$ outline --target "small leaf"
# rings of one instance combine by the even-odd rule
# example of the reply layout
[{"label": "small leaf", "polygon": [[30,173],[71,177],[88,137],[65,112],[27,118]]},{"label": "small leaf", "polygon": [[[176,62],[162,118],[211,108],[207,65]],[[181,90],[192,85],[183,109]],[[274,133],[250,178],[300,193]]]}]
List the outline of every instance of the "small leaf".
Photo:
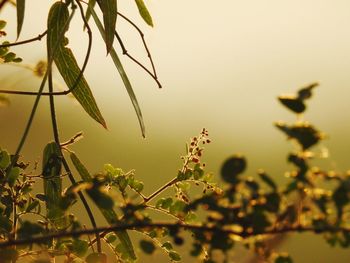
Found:
[{"label": "small leaf", "polygon": [[104,38],[106,44],[107,54],[110,53],[110,52],[112,48],[115,35],[115,31],[117,15],[117,1],[115,0],[97,0],[103,14],[104,25],[105,39]]},{"label": "small leaf", "polygon": [[278,98],[281,103],[286,107],[292,111],[296,113],[301,113],[305,111],[306,107],[303,101],[293,96],[279,96]]},{"label": "small leaf", "polygon": [[170,250],[174,249],[173,248],[172,244],[168,241],[164,243],[163,242],[162,247],[170,251]]},{"label": "small leaf", "polygon": [[181,257],[177,252],[173,251],[169,251],[169,256],[171,260],[176,261],[181,261]]},{"label": "small leaf", "polygon": [[19,167],[13,167],[7,174],[7,181],[10,187],[13,187],[15,185],[16,181],[18,178],[20,174],[20,170],[21,171]]},{"label": "small leaf", "polygon": [[6,21],[2,20],[0,20],[0,29],[1,31],[4,27],[5,29],[5,27],[7,23]]},{"label": "small leaf", "polygon": [[153,27],[153,21],[151,16],[143,0],[135,0],[137,6],[140,14],[144,21],[149,25]]},{"label": "small leaf", "polygon": [[117,240],[117,236],[113,233],[108,233],[105,237],[106,242],[108,243],[112,243],[116,241]]},{"label": "small leaf", "polygon": [[39,204],[39,201],[37,200],[35,200],[27,206],[26,211],[26,212],[30,212],[36,208]]},{"label": "small leaf", "polygon": [[144,253],[149,254],[153,254],[153,253],[155,250],[155,244],[154,246],[153,242],[145,240],[141,240],[140,243],[140,247]]},{"label": "small leaf", "polygon": [[18,0],[16,1],[17,19],[17,38],[19,38],[21,32],[24,19],[25,9],[25,0]]},{"label": "small leaf", "polygon": [[258,174],[261,179],[262,180],[275,191],[277,190],[277,186],[276,184],[271,177],[262,170],[261,169],[258,173]]},{"label": "small leaf", "polygon": [[228,183],[235,184],[236,184],[238,180],[237,176],[242,173],[243,173],[246,168],[246,160],[243,156],[239,155],[234,155],[225,161],[221,169],[221,175],[222,179]]},{"label": "small leaf", "polygon": [[9,153],[6,151],[4,150],[0,152],[0,168],[4,170],[10,165],[10,161],[11,162]]},{"label": "small leaf", "polygon": [[[48,20],[47,43],[49,58],[53,55],[54,61],[59,71],[65,82],[70,89],[74,88],[72,93],[87,113],[104,127],[106,128],[106,124],[99,110],[89,86],[84,76],[79,75],[81,71],[71,49],[65,47],[68,41],[62,33],[66,32],[68,29],[67,23],[69,23],[69,14],[67,5],[62,2],[56,2],[50,9]],[[80,76],[79,83],[76,83],[79,77]]]}]

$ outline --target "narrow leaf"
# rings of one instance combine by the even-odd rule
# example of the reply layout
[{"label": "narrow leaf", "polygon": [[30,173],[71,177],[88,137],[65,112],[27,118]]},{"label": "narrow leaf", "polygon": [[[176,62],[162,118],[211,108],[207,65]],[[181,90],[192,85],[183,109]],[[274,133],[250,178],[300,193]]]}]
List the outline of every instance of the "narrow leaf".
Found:
[{"label": "narrow leaf", "polygon": [[[113,61],[122,79],[125,87],[128,93],[133,105],[138,118],[142,133],[142,136],[145,137],[145,128],[141,110],[138,103],[137,99],[130,82],[123,67],[117,54],[113,46],[110,53]],[[97,15],[93,9],[89,7],[91,13],[96,24],[103,38],[105,39],[105,36],[103,27]]]},{"label": "narrow leaf", "polygon": [[[87,190],[87,193],[97,206],[109,224],[114,225],[120,223],[117,216],[116,212],[112,209],[107,209],[101,206],[99,200],[95,197],[99,197],[93,192]],[[133,247],[133,245],[128,234],[124,229],[120,231],[115,231],[115,233],[118,237],[123,247],[123,251],[124,251],[128,254],[124,255],[131,260],[136,260],[136,256]],[[91,182],[93,179],[91,175],[90,175],[88,171],[73,151],[70,155],[71,161],[72,159],[73,164],[80,175],[83,181],[87,182]]]},{"label": "narrow leaf", "polygon": [[25,0],[18,0],[16,1],[17,19],[17,38],[19,38],[21,32],[24,19],[25,7]]},{"label": "narrow leaf", "polygon": [[140,14],[143,19],[148,25],[153,27],[153,21],[151,16],[143,0],[135,0],[137,6]]},{"label": "narrow leaf", "polygon": [[106,44],[107,52],[107,54],[111,51],[114,39],[115,27],[116,27],[117,11],[117,1],[115,0],[97,0],[103,14],[104,28],[105,36],[104,40]]},{"label": "narrow leaf", "polygon": [[[68,8],[66,4],[62,2],[56,2],[52,7],[49,14],[48,21],[47,43],[49,58],[55,49],[54,61],[59,71],[65,82],[70,89],[75,88],[71,91],[75,97],[87,113],[104,127],[106,128],[106,124],[99,110],[92,93],[86,80],[80,73],[81,71],[71,49],[67,48],[68,41],[69,40],[62,35],[62,28],[64,28],[69,16]],[[77,84],[76,82],[80,76],[80,78]]]},{"label": "narrow leaf", "polygon": [[60,207],[62,188],[62,178],[60,177],[61,169],[61,155],[59,147],[55,142],[50,142],[52,143],[48,143],[44,149],[43,158],[42,171],[44,187],[44,191],[47,211],[47,217],[54,222],[64,217],[64,211]]},{"label": "narrow leaf", "polygon": [[[91,13],[90,8],[87,8],[85,16],[86,21],[90,21],[89,20],[91,16]],[[96,3],[96,0],[89,0],[88,5],[89,7],[94,8]]]}]

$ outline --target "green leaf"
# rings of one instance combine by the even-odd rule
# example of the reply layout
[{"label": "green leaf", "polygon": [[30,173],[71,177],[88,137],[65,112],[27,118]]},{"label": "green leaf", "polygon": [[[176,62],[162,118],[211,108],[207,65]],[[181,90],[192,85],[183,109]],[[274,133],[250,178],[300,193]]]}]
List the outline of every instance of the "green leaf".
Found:
[{"label": "green leaf", "polygon": [[26,212],[30,212],[36,208],[39,204],[39,201],[37,200],[35,200],[29,204],[26,209]]},{"label": "green leaf", "polygon": [[0,20],[0,29],[1,31],[4,27],[5,29],[5,27],[7,23],[6,21],[2,20]]},{"label": "green leaf", "polygon": [[[62,33],[66,32],[69,28],[65,25],[68,23],[69,15],[68,8],[66,4],[62,2],[57,2],[51,7],[48,19],[47,44],[49,57],[51,57],[54,51],[54,61],[60,73],[68,87],[71,89],[73,88],[72,93],[87,113],[104,127],[106,128],[106,124],[99,110],[89,86],[84,76],[80,76],[81,71],[71,49],[67,48],[68,40]],[[64,28],[65,32],[61,32]],[[77,84],[76,81],[80,78]]]},{"label": "green leaf", "polygon": [[169,258],[170,256],[171,260],[176,261],[181,261],[181,257],[178,253],[174,251],[170,251],[169,254]]},{"label": "green leaf", "polygon": [[117,1],[115,0],[97,0],[103,14],[105,38],[104,39],[106,44],[107,54],[111,51],[113,44],[115,33],[116,22],[117,16]]},{"label": "green leaf", "polygon": [[[138,118],[142,133],[142,136],[145,137],[145,128],[141,111],[135,94],[133,90],[130,82],[124,69],[116,52],[114,48],[112,46],[110,53],[113,61],[123,81],[125,87],[127,91],[133,105]],[[89,8],[96,24],[103,38],[105,39],[105,36],[103,27],[97,15],[94,10],[90,8],[90,5]]]},{"label": "green leaf", "polygon": [[[90,8],[87,8],[85,16],[86,21],[90,21],[89,20],[91,16],[91,13]],[[89,7],[94,8],[96,3],[96,0],[89,0],[88,5]]]},{"label": "green leaf", "polygon": [[86,258],[86,263],[107,263],[107,255],[105,253],[101,253],[96,252],[89,254]]},{"label": "green leaf", "polygon": [[89,243],[88,242],[84,240],[74,239],[73,242],[72,252],[76,255],[80,257],[84,256],[86,253],[89,247]]},{"label": "green leaf", "polygon": [[25,0],[18,0],[16,1],[17,19],[17,37],[18,39],[21,32],[24,19],[25,7]]},{"label": "green leaf", "polygon": [[140,14],[144,21],[149,25],[153,27],[153,23],[152,18],[143,0],[135,0],[137,6]]},{"label": "green leaf", "polygon": [[62,196],[62,188],[61,167],[62,165],[60,147],[54,142],[50,142],[52,143],[48,143],[44,150],[43,157],[42,171],[44,187],[44,193],[46,197],[46,201],[47,217],[59,228],[65,228],[66,226],[63,219],[65,216],[65,211],[61,209],[60,205]]},{"label": "green leaf", "polygon": [[15,185],[16,181],[18,178],[20,174],[20,170],[21,171],[19,167],[13,167],[7,174],[7,181],[10,187],[13,187]]},{"label": "green leaf", "polygon": [[170,250],[169,251],[173,249],[173,248],[172,244],[168,241],[164,243],[163,242],[162,247],[165,248],[166,250]]},{"label": "green leaf", "polygon": [[140,247],[144,253],[149,254],[153,254],[153,253],[155,250],[155,244],[154,246],[153,242],[145,240],[141,240],[140,243]]},{"label": "green leaf", "polygon": [[[107,209],[102,206],[100,200],[99,201],[100,196],[95,194],[91,191],[87,191],[89,196],[94,202],[98,207],[101,212],[109,224],[114,225],[120,223],[117,215],[113,208]],[[133,245],[128,234],[126,230],[118,231],[113,232],[118,236],[122,246],[122,251],[124,252],[124,256],[132,260],[136,260],[136,256],[133,247]],[[88,171],[73,151],[70,155],[73,164],[80,175],[85,182],[90,182],[94,179],[91,176]]]},{"label": "green leaf", "polygon": [[243,156],[239,155],[234,155],[226,160],[223,165],[221,169],[221,175],[222,179],[228,183],[232,184],[236,184],[238,180],[238,175],[244,172],[246,168],[247,164],[246,165],[246,160]]},{"label": "green leaf", "polygon": [[10,165],[10,161],[11,162],[9,153],[6,151],[4,150],[0,152],[0,167],[1,169],[5,169]]}]

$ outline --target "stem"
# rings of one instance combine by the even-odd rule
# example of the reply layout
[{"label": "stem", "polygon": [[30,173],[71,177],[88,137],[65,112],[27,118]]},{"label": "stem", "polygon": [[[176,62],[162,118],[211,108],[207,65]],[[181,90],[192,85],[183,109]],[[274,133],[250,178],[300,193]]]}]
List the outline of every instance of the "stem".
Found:
[{"label": "stem", "polygon": [[36,41],[40,41],[47,33],[47,30],[45,31],[41,34],[40,34],[36,37],[26,40],[12,43],[4,44],[0,45],[0,48],[15,46],[25,44]]},{"label": "stem", "polygon": [[145,198],[144,197],[144,201],[143,204],[147,204],[149,202],[154,198],[157,196],[166,189],[174,184],[178,182],[178,180],[176,176],[175,178],[174,178],[170,181],[161,187],[149,196]]},{"label": "stem", "polygon": [[49,235],[34,237],[27,239],[23,239],[11,240],[4,242],[0,242],[0,248],[9,247],[15,245],[20,245],[38,243],[43,242],[49,239],[84,235],[95,234],[103,232],[108,232],[132,229],[162,228],[172,228],[174,227],[183,228],[187,230],[196,230],[204,232],[215,232],[225,234],[230,234],[239,236],[245,238],[261,235],[274,235],[286,233],[294,233],[311,232],[324,233],[328,232],[332,233],[343,232],[350,233],[350,228],[340,227],[326,226],[321,229],[316,228],[312,227],[295,227],[289,226],[279,229],[275,229],[263,231],[255,232],[241,232],[233,230],[229,228],[224,228],[215,226],[183,224],[179,224],[178,222],[172,223],[166,223],[162,222],[150,223],[137,222],[135,223],[109,226],[90,229],[85,229],[68,232],[62,232],[54,233]]}]

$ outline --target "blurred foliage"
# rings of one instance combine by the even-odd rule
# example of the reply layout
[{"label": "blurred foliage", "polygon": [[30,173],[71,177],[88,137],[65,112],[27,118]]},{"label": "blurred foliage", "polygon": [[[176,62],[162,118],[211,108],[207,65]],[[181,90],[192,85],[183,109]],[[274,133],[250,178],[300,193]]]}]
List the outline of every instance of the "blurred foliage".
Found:
[{"label": "blurred foliage", "polygon": [[[92,38],[88,21],[91,15],[105,42],[107,52],[111,57],[123,81],[137,113],[143,136],[145,132],[141,113],[134,92],[113,46],[115,38],[124,51],[124,46],[115,28],[117,16],[122,17],[138,30],[135,24],[117,11],[117,0],[91,0],[87,2],[68,0],[55,2],[49,11],[47,31],[36,38],[16,43],[3,42],[0,46],[0,63],[16,63],[22,61],[9,48],[14,45],[30,43],[47,35],[47,61],[37,66],[35,73],[43,79],[38,93],[17,91],[12,94],[36,95],[36,100],[24,134],[16,152],[12,154],[0,148],[0,262],[18,262],[30,259],[34,262],[49,262],[58,257],[64,258],[64,262],[109,262],[106,251],[102,251],[101,242],[105,243],[118,262],[133,262],[137,260],[136,245],[146,254],[150,255],[159,250],[166,254],[170,261],[181,261],[182,257],[175,247],[186,245],[192,257],[205,262],[217,262],[219,257],[225,262],[230,262],[230,256],[238,242],[254,253],[260,260],[278,263],[293,263],[291,255],[278,251],[279,237],[289,233],[311,232],[322,235],[331,246],[350,247],[349,211],[350,207],[350,173],[335,173],[310,165],[316,154],[311,150],[324,139],[325,135],[304,119],[302,115],[306,109],[306,101],[311,98],[317,83],[306,86],[293,95],[283,95],[278,98],[282,105],[297,115],[296,122],[289,124],[280,121],[274,125],[296,146],[287,156],[287,161],[293,165],[293,169],[286,172],[288,182],[283,185],[278,184],[274,178],[263,170],[258,170],[256,175],[245,175],[248,162],[244,155],[234,154],[223,162],[221,173],[222,184],[215,182],[213,174],[206,172],[202,160],[204,146],[211,143],[207,129],[202,129],[198,136],[191,138],[182,157],[183,164],[171,180],[149,195],[143,193],[144,183],[137,179],[134,171],[126,171],[107,163],[101,172],[92,175],[83,163],[69,147],[82,137],[79,133],[67,142],[60,143],[55,115],[54,96],[72,94],[91,117],[105,127],[105,123],[83,74],[89,58]],[[41,172],[36,164],[32,165],[21,160],[20,152],[29,130],[40,98],[42,94],[50,96],[50,108],[54,141],[48,143],[43,152]],[[69,42],[65,35],[77,7],[89,37],[89,47],[83,66],[79,66],[68,46]],[[66,92],[54,94],[51,72],[53,62],[57,66],[68,88]],[[82,202],[93,227],[87,228],[75,214],[77,202]],[[135,0],[139,13],[148,25],[153,26],[153,21],[143,0]],[[24,19],[25,1],[17,1],[17,38],[20,34]],[[95,204],[109,225],[102,227],[97,225],[90,207],[91,202]],[[149,55],[154,72],[149,71],[136,60],[132,60],[142,67],[157,81],[153,63]],[[0,37],[6,36],[5,21],[0,21]],[[138,243],[129,236],[130,230],[138,233],[141,238]],[[161,214],[166,221],[158,221],[151,211]],[[42,183],[42,189],[39,193],[33,191],[34,185]],[[63,188],[63,181],[67,177],[71,183],[69,187]],[[44,94],[43,89],[48,79],[49,92]],[[7,104],[6,97],[0,96],[0,103]],[[95,13],[95,9],[100,8],[102,19]],[[87,4],[87,9],[83,8],[82,3]],[[2,1],[1,9],[7,1]],[[85,199],[85,195],[89,197],[89,202]]]}]

